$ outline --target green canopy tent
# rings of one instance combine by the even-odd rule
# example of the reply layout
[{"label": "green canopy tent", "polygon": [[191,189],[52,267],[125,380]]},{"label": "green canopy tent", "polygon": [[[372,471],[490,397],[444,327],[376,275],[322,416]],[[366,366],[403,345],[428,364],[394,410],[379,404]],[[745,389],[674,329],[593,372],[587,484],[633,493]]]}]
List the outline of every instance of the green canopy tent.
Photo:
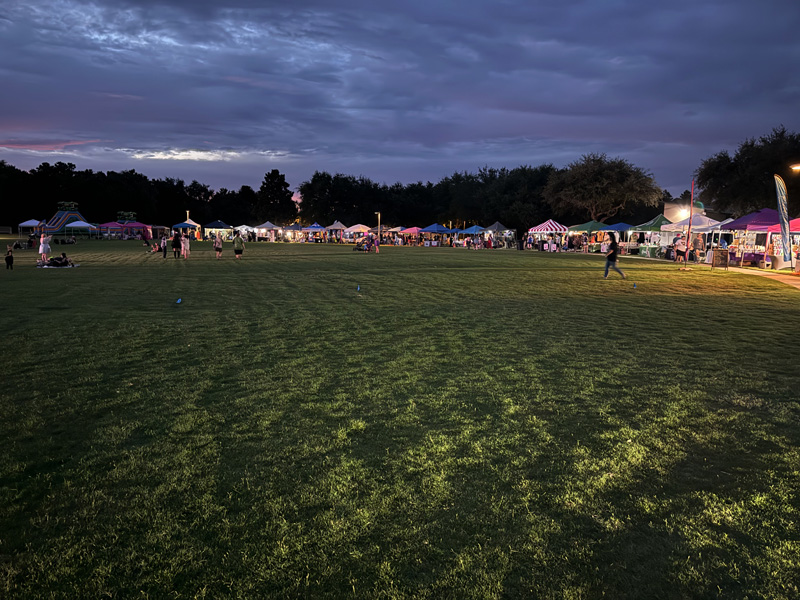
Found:
[{"label": "green canopy tent", "polygon": [[660,232],[662,226],[673,223],[662,214],[660,214],[647,222],[639,225],[634,226],[629,230],[632,232]]},{"label": "green canopy tent", "polygon": [[673,223],[662,214],[660,214],[645,223],[634,226],[630,229],[630,234],[645,233],[644,243],[638,245],[638,236],[636,246],[639,255],[650,258],[658,258],[661,247],[661,227]]},{"label": "green canopy tent", "polygon": [[593,249],[591,244],[584,245],[580,235],[585,233],[587,236],[591,236],[592,234],[602,230],[608,226],[604,223],[593,220],[588,221],[588,222],[568,227],[568,236],[575,236],[579,238],[575,245],[575,247],[585,252],[592,251],[599,251],[599,244],[595,244]]},{"label": "green canopy tent", "polygon": [[567,229],[571,233],[584,233],[590,234],[603,229],[608,226],[604,223],[599,222],[592,220],[585,223],[571,226]]}]

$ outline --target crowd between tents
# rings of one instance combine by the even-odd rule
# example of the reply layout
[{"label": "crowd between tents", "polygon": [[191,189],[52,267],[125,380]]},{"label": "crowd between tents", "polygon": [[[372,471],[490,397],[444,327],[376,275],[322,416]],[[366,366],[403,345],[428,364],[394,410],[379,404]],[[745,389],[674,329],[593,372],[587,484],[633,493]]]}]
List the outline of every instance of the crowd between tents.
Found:
[{"label": "crowd between tents", "polygon": [[219,220],[203,225],[188,218],[170,227],[146,224],[136,221],[115,221],[98,224],[88,223],[74,212],[71,219],[58,212],[50,221],[29,220],[19,224],[20,237],[25,232],[32,237],[41,233],[70,235],[72,239],[81,234],[106,239],[138,239],[146,241],[179,232],[199,240],[232,239],[237,231],[249,241],[356,244],[368,239],[379,245],[439,247],[446,246],[479,249],[513,248],[539,251],[605,253],[607,233],[612,232],[619,238],[621,253],[652,258],[675,258],[675,247],[685,243],[693,260],[711,262],[711,249],[727,251],[726,264],[750,265],[780,269],[796,267],[800,242],[800,218],[791,220],[784,237],[777,210],[765,208],[735,220],[717,221],[699,213],[681,221],[671,223],[663,214],[637,226],[624,223],[609,224],[595,221],[566,226],[551,219],[529,229],[520,240],[515,232],[498,222],[486,227],[475,225],[463,228],[452,228],[436,223],[423,227],[347,225],[337,220],[325,227],[316,222],[306,227],[297,223],[281,226],[268,221],[254,226],[245,225],[231,226]]}]

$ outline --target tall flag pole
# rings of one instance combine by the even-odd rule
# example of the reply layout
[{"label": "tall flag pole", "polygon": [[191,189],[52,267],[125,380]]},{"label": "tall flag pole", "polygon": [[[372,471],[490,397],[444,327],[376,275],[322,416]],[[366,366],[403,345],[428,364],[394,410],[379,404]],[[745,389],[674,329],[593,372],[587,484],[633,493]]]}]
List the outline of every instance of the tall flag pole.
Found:
[{"label": "tall flag pole", "polygon": [[694,195],[694,181],[692,178],[691,187],[690,208],[689,223],[687,235],[687,247],[686,251],[688,255],[692,242],[691,241],[691,232],[693,217]]},{"label": "tall flag pole", "polygon": [[774,174],[776,188],[779,219],[781,227],[781,238],[783,250],[784,261],[791,262],[791,248],[789,234],[789,224],[787,202],[788,198],[785,183],[779,175]]}]

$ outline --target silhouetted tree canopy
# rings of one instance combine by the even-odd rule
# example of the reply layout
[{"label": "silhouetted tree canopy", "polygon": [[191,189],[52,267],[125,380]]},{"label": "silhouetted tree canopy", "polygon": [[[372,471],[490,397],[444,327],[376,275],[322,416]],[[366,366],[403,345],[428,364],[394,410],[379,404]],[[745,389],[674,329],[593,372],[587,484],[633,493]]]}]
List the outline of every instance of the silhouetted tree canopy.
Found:
[{"label": "silhouetted tree canopy", "polygon": [[704,160],[696,172],[696,181],[700,192],[699,197],[703,202],[717,210],[735,217],[743,216],[764,207],[775,207],[777,199],[773,175],[778,174],[783,178],[787,187],[790,217],[798,216],[800,212],[800,175],[790,170],[791,165],[800,163],[800,135],[789,132],[781,125],[767,135],[756,139],[748,139],[741,143],[732,157],[726,149]]},{"label": "silhouetted tree canopy", "polygon": [[590,153],[563,169],[552,174],[544,191],[545,199],[557,216],[580,211],[590,219],[603,222],[637,206],[656,207],[662,196],[662,190],[658,188],[651,174],[620,158],[609,159],[605,154]]}]

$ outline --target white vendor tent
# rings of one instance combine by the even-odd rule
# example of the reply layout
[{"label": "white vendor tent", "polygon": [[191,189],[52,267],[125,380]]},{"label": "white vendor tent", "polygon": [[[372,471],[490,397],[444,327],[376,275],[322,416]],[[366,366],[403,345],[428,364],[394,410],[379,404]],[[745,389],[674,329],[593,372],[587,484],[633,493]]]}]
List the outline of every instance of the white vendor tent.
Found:
[{"label": "white vendor tent", "polygon": [[370,231],[370,228],[368,226],[361,224],[357,224],[344,229],[345,233],[365,233]]},{"label": "white vendor tent", "polygon": [[259,230],[278,230],[282,228],[274,224],[270,221],[269,220],[259,225],[254,226],[254,229]]},{"label": "white vendor tent", "polygon": [[691,219],[691,228],[696,231],[697,228],[703,228],[708,227],[715,228],[720,222],[701,214],[696,214],[691,217],[674,223],[662,225],[661,227],[661,231],[682,231],[689,228]]},{"label": "white vendor tent", "polygon": [[719,230],[725,230],[725,226],[734,220],[732,218],[728,218],[720,222],[715,225],[704,226],[700,227],[693,227],[693,231],[696,233],[706,233],[715,232]]},{"label": "white vendor tent", "polygon": [[18,225],[18,233],[20,237],[23,233],[23,229],[28,229],[27,233],[33,233],[35,229],[41,225],[41,221],[32,219],[23,222]]},{"label": "white vendor tent", "polygon": [[84,229],[93,230],[98,228],[93,225],[84,221],[74,221],[65,225],[65,228],[72,229],[72,230],[77,229]]}]

